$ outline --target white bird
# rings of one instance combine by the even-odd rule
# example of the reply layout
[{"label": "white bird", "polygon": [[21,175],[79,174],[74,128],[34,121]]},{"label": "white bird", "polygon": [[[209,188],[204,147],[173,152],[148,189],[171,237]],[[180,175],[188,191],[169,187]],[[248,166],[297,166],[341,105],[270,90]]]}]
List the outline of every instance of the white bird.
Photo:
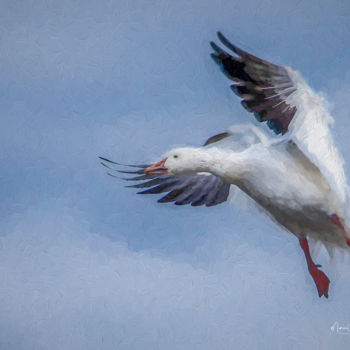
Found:
[{"label": "white bird", "polygon": [[191,147],[174,149],[167,153],[161,161],[152,165],[128,165],[139,168],[135,171],[115,170],[105,163],[124,165],[101,157],[103,165],[118,172],[139,175],[125,180],[148,180],[128,187],[145,188],[140,194],[168,193],[157,201],[161,203],[174,202],[178,205],[184,204],[213,206],[228,200],[230,188],[235,187],[242,191],[254,200],[275,222],[297,237],[305,255],[309,272],[315,283],[319,296],[328,297],[329,279],[313,261],[309,250],[308,237],[320,241],[329,249],[337,247],[346,249],[350,247],[349,227],[346,223],[347,219],[348,188],[343,167],[343,163],[330,134],[329,126],[333,120],[324,105],[323,99],[309,88],[298,72],[288,66],[277,66],[252,55],[240,49],[228,41],[222,34],[218,33],[219,40],[234,54],[230,54],[212,42],[211,45],[215,52],[212,56],[224,73],[235,83],[230,87],[242,99],[241,104],[261,122],[267,122],[267,126],[278,135],[268,137],[254,125],[246,126],[237,126],[229,131],[210,137],[200,149]]}]

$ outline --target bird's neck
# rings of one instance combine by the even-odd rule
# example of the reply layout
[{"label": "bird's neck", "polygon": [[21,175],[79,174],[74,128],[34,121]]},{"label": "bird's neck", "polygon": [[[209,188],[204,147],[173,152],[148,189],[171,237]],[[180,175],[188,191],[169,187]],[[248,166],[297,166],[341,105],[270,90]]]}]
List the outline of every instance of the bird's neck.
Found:
[{"label": "bird's neck", "polygon": [[200,165],[203,164],[202,168],[199,169],[202,171],[206,171],[221,177],[227,181],[231,183],[244,177],[244,173],[246,172],[246,164],[242,152],[237,152],[227,151],[216,148],[211,148],[209,149],[197,149],[198,153],[198,158]]}]

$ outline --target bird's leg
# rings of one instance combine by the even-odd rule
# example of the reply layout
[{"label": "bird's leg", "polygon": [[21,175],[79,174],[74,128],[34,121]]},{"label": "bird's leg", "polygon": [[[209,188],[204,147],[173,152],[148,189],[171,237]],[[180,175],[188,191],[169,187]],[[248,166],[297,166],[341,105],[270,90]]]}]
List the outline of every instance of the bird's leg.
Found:
[{"label": "bird's leg", "polygon": [[340,228],[343,232],[347,242],[347,244],[350,248],[350,239],[349,235],[345,229],[345,228],[340,219],[338,215],[334,213],[335,214],[330,215],[330,218],[332,222]]},{"label": "bird's leg", "polygon": [[317,268],[321,266],[320,265],[316,265],[313,261],[310,254],[308,242],[306,238],[304,237],[305,238],[300,238],[299,241],[300,245],[304,252],[306,259],[308,267],[309,272],[313,279],[317,288],[319,296],[320,297],[324,295],[327,299],[328,297],[328,290],[330,281],[324,272]]}]

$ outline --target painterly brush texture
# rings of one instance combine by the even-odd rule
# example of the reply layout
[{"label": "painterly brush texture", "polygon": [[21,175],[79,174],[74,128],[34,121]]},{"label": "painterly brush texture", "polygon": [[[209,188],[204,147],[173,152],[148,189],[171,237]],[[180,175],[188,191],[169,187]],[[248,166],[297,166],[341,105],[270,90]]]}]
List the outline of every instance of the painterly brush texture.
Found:
[{"label": "painterly brush texture", "polygon": [[[240,192],[232,192],[235,207],[226,202],[207,208],[203,205],[194,208],[160,204],[148,196],[136,196],[121,187],[116,179],[107,177],[98,165],[97,156],[102,155],[126,163],[152,163],[166,150],[185,145],[201,146],[211,136],[227,130],[227,125],[251,122],[258,128],[264,127],[250,112],[244,110],[211,59],[209,42],[219,28],[238,46],[279,66],[287,64],[297,68],[313,89],[326,95],[335,121],[333,132],[335,143],[345,157],[345,173],[349,173],[350,155],[349,73],[349,5],[344,1],[272,2],[252,1],[160,1],[112,2],[103,0],[78,2],[64,1],[2,2],[0,30],[1,145],[0,300],[0,348],[9,349],[258,349],[347,349],[350,337],[330,329],[336,321],[345,327],[350,321],[348,302],[350,278],[348,261],[338,260],[337,270],[329,266],[326,251],[322,248],[316,258],[331,280],[329,299],[319,298],[302,260],[304,256],[295,239],[270,222],[260,213],[238,210],[244,203],[249,210],[249,200]],[[248,130],[242,146],[257,142],[256,136]],[[217,142],[242,144],[240,139],[223,138]]]},{"label": "painterly brush texture", "polygon": [[[127,181],[142,181],[128,187],[135,188],[147,188],[137,194],[157,194],[167,192],[158,202],[163,203],[173,202],[177,205],[212,206],[225,202],[229,198],[230,186],[236,192],[240,190],[250,197],[256,205],[282,227],[296,236],[305,255],[309,272],[315,283],[319,296],[328,298],[329,278],[312,259],[308,239],[312,239],[326,247],[332,258],[336,248],[349,250],[350,244],[348,187],[345,177],[342,160],[335,146],[328,126],[333,120],[325,108],[323,100],[313,92],[294,69],[275,65],[243,51],[225,38],[222,33],[218,32],[218,38],[225,47],[232,51],[232,55],[213,42],[210,43],[215,52],[211,55],[229,78],[236,82],[231,87],[236,94],[243,98],[242,105],[261,122],[267,121],[267,125],[277,134],[288,134],[282,138],[269,138],[251,124],[238,125],[230,132],[224,132],[210,137],[201,148],[176,148],[167,153],[162,160],[154,164],[132,165],[123,164],[101,157],[101,164],[110,170],[107,175],[116,177],[112,172],[137,175],[120,179]],[[133,171],[116,169],[116,167],[139,168]],[[247,130],[254,135],[247,135]]]}]

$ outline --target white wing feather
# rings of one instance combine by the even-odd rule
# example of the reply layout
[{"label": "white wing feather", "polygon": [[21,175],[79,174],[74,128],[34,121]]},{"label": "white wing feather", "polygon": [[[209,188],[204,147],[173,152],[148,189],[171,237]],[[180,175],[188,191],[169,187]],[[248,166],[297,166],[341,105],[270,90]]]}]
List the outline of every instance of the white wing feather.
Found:
[{"label": "white wing feather", "polygon": [[330,126],[335,122],[326,107],[326,100],[320,95],[315,93],[306,83],[299,73],[290,67],[286,67],[289,75],[294,84],[297,89],[292,95],[288,97],[287,103],[297,107],[297,111],[289,127],[289,131],[287,135],[293,139],[301,150],[307,155],[314,164],[316,164],[329,182],[332,189],[340,200],[345,203],[347,199],[348,188],[343,165],[343,160],[334,144],[330,131]]}]

